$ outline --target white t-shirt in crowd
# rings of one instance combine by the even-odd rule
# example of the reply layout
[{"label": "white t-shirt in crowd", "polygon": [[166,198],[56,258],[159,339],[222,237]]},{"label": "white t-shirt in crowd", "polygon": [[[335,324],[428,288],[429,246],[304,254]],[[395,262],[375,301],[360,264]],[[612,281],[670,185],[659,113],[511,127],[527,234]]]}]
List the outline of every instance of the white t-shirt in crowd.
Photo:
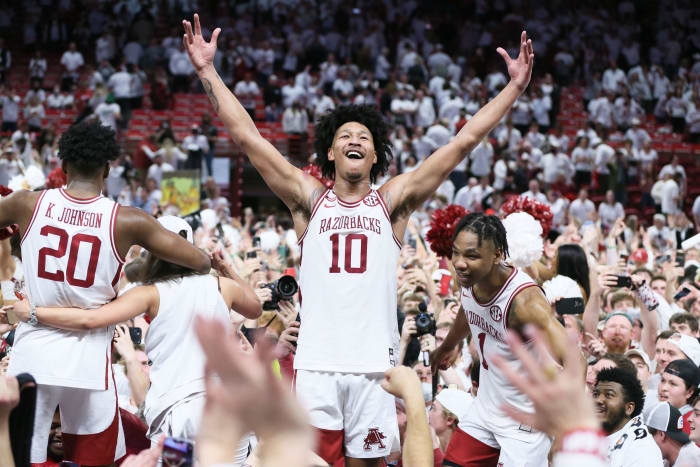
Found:
[{"label": "white t-shirt in crowd", "polygon": [[677,214],[679,211],[678,203],[680,194],[680,189],[677,183],[673,179],[669,179],[664,183],[661,201],[661,209],[664,214]]},{"label": "white t-shirt in crowd", "polygon": [[107,126],[111,128],[116,131],[117,129],[116,116],[120,114],[120,107],[118,104],[114,103],[109,104],[105,102],[99,104],[95,110],[95,113],[98,117],[100,121],[103,126]]},{"label": "white t-shirt in crowd", "polygon": [[571,202],[569,211],[570,215],[582,223],[590,220],[590,214],[596,211],[595,205],[590,199],[582,200],[578,198]]},{"label": "white t-shirt in crowd", "polygon": [[469,157],[471,160],[470,170],[472,174],[478,177],[489,175],[493,161],[494,150],[492,146],[485,137],[472,151]]},{"label": "white t-shirt in crowd", "polygon": [[602,202],[598,208],[598,214],[600,219],[603,224],[612,225],[619,218],[624,217],[624,209],[621,203],[615,202],[611,205],[606,202]]}]

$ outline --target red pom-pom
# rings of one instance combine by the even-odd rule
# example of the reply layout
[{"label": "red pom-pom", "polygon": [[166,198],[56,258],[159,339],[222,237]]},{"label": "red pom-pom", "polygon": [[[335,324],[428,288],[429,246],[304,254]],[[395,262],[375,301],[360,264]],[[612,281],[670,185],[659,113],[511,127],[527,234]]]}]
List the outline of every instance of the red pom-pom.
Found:
[{"label": "red pom-pom", "polygon": [[325,187],[331,189],[334,185],[334,181],[327,179],[322,176],[321,169],[317,165],[313,164],[309,164],[302,169],[304,173],[308,174],[319,180]]},{"label": "red pom-pom", "polygon": [[543,230],[542,237],[546,237],[552,226],[553,215],[549,206],[538,201],[528,197],[514,196],[501,206],[502,219],[506,217],[510,214],[518,212],[524,212],[534,217],[540,224]]},{"label": "red pom-pom", "polygon": [[2,197],[7,196],[13,192],[14,191],[7,187],[6,186],[0,185],[0,197]]},{"label": "red pom-pom", "polygon": [[65,186],[67,182],[66,174],[61,167],[57,167],[48,174],[47,179],[45,186],[50,189],[53,188],[59,188]]},{"label": "red pom-pom", "polygon": [[470,212],[460,205],[451,204],[444,209],[439,209],[435,210],[431,217],[431,227],[426,236],[427,241],[430,243],[430,248],[439,256],[451,258],[452,248],[452,239],[456,225],[460,219]]}]

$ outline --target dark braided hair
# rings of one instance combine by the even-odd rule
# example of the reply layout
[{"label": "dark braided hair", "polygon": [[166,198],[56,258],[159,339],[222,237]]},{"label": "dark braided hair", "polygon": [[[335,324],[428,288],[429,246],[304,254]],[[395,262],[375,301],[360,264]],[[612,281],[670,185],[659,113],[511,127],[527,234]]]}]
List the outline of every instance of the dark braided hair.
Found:
[{"label": "dark braided hair", "polygon": [[119,156],[119,147],[116,141],[115,132],[110,128],[102,125],[98,122],[83,121],[68,128],[61,136],[58,146],[60,159],[68,163],[70,168],[83,175],[93,175],[104,169],[107,164]]},{"label": "dark braided hair", "polygon": [[472,232],[478,236],[478,245],[481,246],[483,239],[488,239],[492,241],[497,251],[505,258],[509,256],[508,246],[506,236],[506,231],[501,221],[497,216],[480,213],[469,213],[460,219],[455,228],[452,240],[454,242],[460,232],[464,230]]},{"label": "dark braided hair", "polygon": [[371,105],[347,105],[339,107],[320,118],[315,126],[315,149],[317,157],[316,162],[325,178],[335,179],[335,162],[328,160],[328,150],[332,145],[335,134],[342,125],[349,122],[357,122],[367,127],[371,134],[378,161],[372,167],[370,173],[370,182],[375,183],[378,176],[384,174],[388,168],[393,155],[389,135],[389,127],[384,118],[377,108]]},{"label": "dark braided hair", "polygon": [[645,393],[639,380],[636,373],[624,368],[613,367],[600,370],[597,376],[596,386],[602,382],[614,382],[620,384],[623,390],[623,398],[625,403],[632,402],[635,404],[635,408],[629,418],[633,418],[641,413],[644,405]]}]

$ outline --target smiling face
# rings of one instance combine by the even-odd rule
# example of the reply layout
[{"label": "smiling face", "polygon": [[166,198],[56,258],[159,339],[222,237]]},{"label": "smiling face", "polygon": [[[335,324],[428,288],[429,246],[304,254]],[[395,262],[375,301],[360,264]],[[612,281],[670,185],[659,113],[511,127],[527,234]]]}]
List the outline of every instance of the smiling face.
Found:
[{"label": "smiling face", "polygon": [[693,396],[693,388],[687,388],[684,380],[678,376],[664,372],[661,376],[661,381],[658,387],[658,397],[659,401],[668,401],[673,407],[680,408],[684,406],[689,398]]},{"label": "smiling face", "polygon": [[328,160],[335,162],[336,181],[340,178],[352,183],[358,182],[369,178],[372,166],[377,162],[377,158],[372,135],[367,127],[357,122],[347,122],[336,131],[332,146],[328,151]]},{"label": "smiling face", "polygon": [[489,275],[494,268],[498,266],[502,258],[501,252],[497,251],[493,242],[488,239],[483,239],[479,245],[479,239],[477,234],[468,230],[462,230],[453,243],[452,254],[452,262],[456,272],[459,283],[461,287],[470,287],[477,283]]},{"label": "smiling face", "polygon": [[657,372],[662,373],[665,369],[667,364],[671,361],[686,358],[685,354],[672,342],[667,339],[659,339],[656,343],[656,350]]},{"label": "smiling face", "polygon": [[691,440],[696,443],[700,442],[700,399],[698,399],[694,405],[692,413],[689,417],[688,420],[690,427],[690,432],[689,436]]},{"label": "smiling face", "polygon": [[609,350],[612,349],[618,353],[622,353],[627,350],[631,342],[632,336],[632,323],[624,316],[617,315],[608,319],[602,333],[603,340]]},{"label": "smiling face", "polygon": [[624,398],[624,393],[622,385],[616,382],[604,381],[597,384],[592,394],[596,405],[596,413],[602,424],[603,429],[606,433],[610,434],[616,431],[626,423],[634,410],[634,402],[625,403]]}]

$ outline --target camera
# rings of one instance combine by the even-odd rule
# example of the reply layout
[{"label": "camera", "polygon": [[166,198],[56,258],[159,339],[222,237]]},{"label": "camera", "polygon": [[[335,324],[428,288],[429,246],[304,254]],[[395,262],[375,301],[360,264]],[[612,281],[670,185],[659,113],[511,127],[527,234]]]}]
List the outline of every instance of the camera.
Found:
[{"label": "camera", "polygon": [[129,330],[130,338],[133,344],[137,345],[141,344],[142,340],[142,329],[139,327],[129,327],[128,330]]},{"label": "camera", "polygon": [[165,439],[161,458],[163,467],[164,466],[192,467],[193,463],[193,457],[194,445],[190,440],[168,437]]},{"label": "camera", "polygon": [[617,281],[616,285],[617,287],[626,288],[631,288],[632,286],[632,281],[630,276],[621,275],[617,275]]},{"label": "camera", "polygon": [[421,302],[419,305],[419,312],[416,316],[415,320],[416,326],[416,336],[420,337],[426,334],[430,334],[434,335],[436,331],[436,322],[432,316],[432,315],[427,312],[427,307],[425,303]]},{"label": "camera", "polygon": [[272,297],[271,300],[267,301],[263,304],[262,309],[268,311],[278,309],[278,304],[280,300],[291,300],[298,290],[298,285],[294,277],[290,275],[283,275],[276,281],[271,283],[265,284],[262,286],[270,289],[272,293]]}]

